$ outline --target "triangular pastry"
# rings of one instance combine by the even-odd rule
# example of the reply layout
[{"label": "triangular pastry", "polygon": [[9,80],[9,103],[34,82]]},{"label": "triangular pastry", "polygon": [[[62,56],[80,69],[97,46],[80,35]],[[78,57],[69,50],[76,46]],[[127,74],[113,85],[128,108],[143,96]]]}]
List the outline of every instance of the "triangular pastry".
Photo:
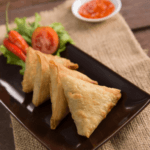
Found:
[{"label": "triangular pastry", "polygon": [[22,84],[23,91],[27,93],[31,92],[33,89],[34,82],[33,81],[35,77],[36,73],[36,69],[37,61],[36,51],[29,47],[27,50],[27,55],[25,65],[26,65],[24,74]]},{"label": "triangular pastry", "polygon": [[51,129],[55,129],[57,126],[61,121],[69,112],[68,106],[64,93],[63,88],[61,82],[61,74],[64,73],[67,75],[70,75],[76,78],[74,80],[75,82],[77,77],[78,78],[91,83],[98,84],[97,82],[91,79],[85,75],[77,71],[68,69],[61,65],[57,64],[52,61],[51,60],[49,65],[50,69],[50,79],[51,83],[50,84],[50,88],[52,107],[52,116],[50,121]]},{"label": "triangular pastry", "polygon": [[72,117],[76,125],[78,134],[86,137],[89,138],[90,136],[100,123],[107,115],[116,104],[120,98],[121,96],[120,90],[114,88],[110,88],[103,86],[95,85],[84,81],[79,79],[75,79],[75,78],[64,74],[61,78],[61,82],[63,86],[65,95],[68,103],[69,109],[72,115]]},{"label": "triangular pastry", "polygon": [[52,107],[52,115],[50,121],[50,125],[51,129],[55,129],[61,121],[63,119],[64,119],[69,112],[68,104],[67,103],[64,93],[61,82],[60,77],[58,71],[58,67],[54,64],[50,64],[50,78],[51,82],[50,87],[50,92]]},{"label": "triangular pastry", "polygon": [[38,106],[50,98],[50,89],[49,91],[50,78],[49,63],[48,58],[43,55],[37,54],[37,61],[36,74],[34,82],[33,93],[32,103],[36,106]]}]

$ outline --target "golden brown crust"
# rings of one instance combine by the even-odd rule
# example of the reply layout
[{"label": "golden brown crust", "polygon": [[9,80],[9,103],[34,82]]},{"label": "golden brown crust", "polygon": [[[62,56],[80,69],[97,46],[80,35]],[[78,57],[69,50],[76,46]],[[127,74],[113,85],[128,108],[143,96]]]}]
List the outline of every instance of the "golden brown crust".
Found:
[{"label": "golden brown crust", "polygon": [[50,76],[49,66],[48,62],[47,57],[46,57],[43,55],[41,55],[37,53],[37,57],[38,59],[37,63],[36,74],[34,82],[33,94],[32,103],[36,106],[38,106],[44,102],[49,99],[50,95],[50,91],[49,87],[50,81],[49,75]]},{"label": "golden brown crust", "polygon": [[51,61],[48,62],[52,64],[53,64],[58,67],[60,75],[61,73],[65,73],[67,75],[74,76],[72,77],[78,78],[85,81],[89,82],[93,84],[98,84],[98,82],[91,79],[87,76],[86,75],[75,70],[71,70],[66,67],[65,67],[61,64],[58,63],[51,60]]},{"label": "golden brown crust", "polygon": [[33,90],[34,82],[33,83],[36,74],[36,70],[37,60],[36,52],[30,47],[27,48],[27,53],[26,64],[25,62],[26,67],[23,78],[22,85],[23,90],[22,88],[22,90],[27,93],[31,92]]},{"label": "golden brown crust", "polygon": [[61,64],[68,68],[73,69],[77,69],[78,67],[78,65],[74,63],[70,62],[70,60],[56,56],[50,55],[52,54],[46,54],[42,53],[39,51],[32,49],[34,48],[28,47],[27,49],[27,53],[26,64],[25,62],[26,67],[25,72],[23,77],[22,86],[24,92],[28,93],[33,91],[35,77],[36,75],[36,68],[38,61],[37,63],[38,59],[37,61],[37,55],[45,56],[47,58],[48,62],[51,60],[52,60]]},{"label": "golden brown crust", "polygon": [[50,86],[51,92],[52,111],[52,116],[50,122],[51,129],[55,129],[63,118],[69,113],[69,111],[66,99],[64,95],[64,93],[60,79],[59,72],[58,74],[58,69],[57,64],[56,66],[54,62],[52,62],[49,64],[50,72],[50,78],[51,82]]},{"label": "golden brown crust", "polygon": [[77,128],[78,134],[85,136],[89,139],[90,136],[97,127],[101,121],[105,118],[110,111],[116,104],[120,98],[121,96],[120,90],[114,88],[110,88],[103,86],[96,85],[86,82],[82,80],[73,78],[73,77],[68,75],[62,74],[61,80],[64,90],[65,96],[66,96],[69,108]]},{"label": "golden brown crust", "polygon": [[[61,82],[61,74],[64,73],[67,75],[68,74],[76,78],[80,78],[81,79],[89,82],[93,82],[97,84],[97,82],[90,79],[90,78],[83,74],[79,72],[72,70],[68,69],[60,64],[57,63],[51,60],[49,65],[50,71],[50,78],[51,82],[50,86],[51,92],[52,111],[52,115],[50,123],[51,125],[51,129],[55,129],[62,119],[66,117],[66,116],[69,112],[69,110],[67,102],[65,97],[63,88]],[[81,95],[77,95],[75,96],[79,96]]]},{"label": "golden brown crust", "polygon": [[78,67],[78,64],[73,63],[69,60],[65,58],[63,58],[59,59],[61,58],[57,56],[53,56],[55,57],[55,62],[59,63],[60,64],[61,64],[67,68],[74,70],[78,69],[79,65]]}]

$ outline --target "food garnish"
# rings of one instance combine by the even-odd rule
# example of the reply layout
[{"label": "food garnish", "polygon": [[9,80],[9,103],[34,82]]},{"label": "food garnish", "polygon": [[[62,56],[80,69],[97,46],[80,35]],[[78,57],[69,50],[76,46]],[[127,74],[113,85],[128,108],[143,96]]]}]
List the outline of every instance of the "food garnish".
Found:
[{"label": "food garnish", "polygon": [[11,52],[15,54],[17,56],[22,60],[25,62],[26,58],[25,54],[14,44],[11,43],[8,38],[5,38],[3,42],[4,46]]},{"label": "food garnish", "polygon": [[55,53],[56,49],[57,50],[59,42],[59,39],[57,34],[55,30],[50,27],[46,26],[48,27],[39,27],[35,29],[32,35],[32,45],[33,49],[38,50],[42,52],[47,54],[51,54]]},{"label": "food garnish", "polygon": [[[18,32],[14,30],[10,30],[8,26],[8,12],[9,2],[6,7],[6,27],[7,35],[7,39],[4,39],[3,45],[4,44],[7,48],[7,49],[14,53],[16,56],[20,55],[20,52],[18,51],[22,51],[26,56],[26,49],[29,47],[27,43],[23,38]],[[13,49],[8,49],[12,47],[11,46],[13,46]],[[16,46],[17,48],[15,51]],[[16,53],[19,52],[19,54]],[[12,45],[10,46],[8,45]]]},{"label": "food garnish", "polygon": [[23,38],[17,31],[13,30],[12,30],[8,32],[8,39],[11,43],[15,45],[26,55],[26,49],[29,47],[27,43]]},{"label": "food garnish", "polygon": [[[26,17],[20,18],[15,18],[15,21],[14,21],[17,26],[16,28],[10,30],[8,27],[8,21],[7,12],[8,6],[7,4],[6,15],[6,29],[8,34],[6,35],[7,39],[12,44],[16,45],[10,50],[7,48],[11,46],[5,45],[0,45],[0,52],[2,52],[5,58],[6,56],[7,60],[7,64],[9,64],[18,65],[22,67],[22,70],[20,70],[20,74],[24,75],[25,65],[25,60],[24,56],[20,52],[21,50],[25,55],[26,53],[26,49],[28,46],[32,46],[32,35],[36,28],[37,29],[39,27],[43,28],[39,23],[39,22],[41,19],[40,15],[37,13],[35,13],[35,20],[36,21],[27,23],[26,21]],[[56,49],[49,50],[55,55],[60,56],[60,53],[66,49],[66,45],[67,43],[74,44],[73,40],[71,38],[67,32],[64,28],[61,23],[59,23],[56,22],[49,25],[48,24],[48,28],[52,28],[57,34],[57,36],[55,35],[55,44],[53,45],[57,45],[58,43],[58,46],[54,46]],[[17,50],[14,51],[14,47],[18,46]],[[44,38],[43,40],[45,44],[48,41],[44,41]],[[56,37],[57,37],[58,35],[58,42]],[[20,50],[18,50],[19,48]],[[17,52],[19,51],[19,53]],[[43,52],[45,52],[44,50]],[[6,39],[5,40],[6,42]]]},{"label": "food garnish", "polygon": [[7,59],[7,64],[16,65],[23,67],[22,68],[20,71],[20,74],[23,75],[25,70],[25,62],[18,57],[16,55],[9,51],[7,49],[4,45],[0,45],[0,53],[1,51],[5,58],[6,56]]},{"label": "food garnish", "polygon": [[96,19],[105,17],[112,13],[115,9],[115,7],[113,3],[108,0],[94,0],[90,1],[82,5],[79,9],[79,14],[84,17],[87,18]]}]

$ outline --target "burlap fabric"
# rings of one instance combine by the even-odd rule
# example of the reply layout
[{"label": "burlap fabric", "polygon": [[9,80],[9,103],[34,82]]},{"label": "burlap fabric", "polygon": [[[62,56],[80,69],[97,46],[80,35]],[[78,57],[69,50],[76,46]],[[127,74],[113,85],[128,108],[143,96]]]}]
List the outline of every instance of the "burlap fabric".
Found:
[{"label": "burlap fabric", "polygon": [[[149,93],[150,93],[150,77],[149,79],[150,71],[150,58],[145,54],[125,21],[120,14],[118,14],[109,20],[102,23],[91,23],[83,22],[77,19],[72,15],[71,10],[71,5],[73,1],[69,0],[51,11],[40,12],[40,14],[42,17],[41,25],[47,25],[53,22],[61,22],[75,42],[77,47],[78,47],[110,68],[133,83],[142,89]],[[143,110],[140,114],[118,133],[106,143],[97,150],[150,150],[150,105]],[[41,144],[12,117],[11,117],[13,129],[15,145],[17,150],[46,150],[46,148]],[[1,32],[3,36],[5,32],[4,26],[1,26],[0,28]],[[27,19],[30,21],[34,19],[34,17]],[[3,39],[2,35],[0,41]]]}]

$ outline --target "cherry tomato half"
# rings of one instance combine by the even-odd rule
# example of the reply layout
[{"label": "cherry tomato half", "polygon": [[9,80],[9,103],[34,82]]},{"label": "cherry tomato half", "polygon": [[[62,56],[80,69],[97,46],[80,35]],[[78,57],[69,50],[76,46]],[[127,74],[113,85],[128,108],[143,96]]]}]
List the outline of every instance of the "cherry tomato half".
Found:
[{"label": "cherry tomato half", "polygon": [[57,50],[59,43],[59,39],[57,33],[50,27],[39,27],[35,29],[32,35],[32,45],[33,49],[38,50],[44,53],[48,54],[52,54]]}]

